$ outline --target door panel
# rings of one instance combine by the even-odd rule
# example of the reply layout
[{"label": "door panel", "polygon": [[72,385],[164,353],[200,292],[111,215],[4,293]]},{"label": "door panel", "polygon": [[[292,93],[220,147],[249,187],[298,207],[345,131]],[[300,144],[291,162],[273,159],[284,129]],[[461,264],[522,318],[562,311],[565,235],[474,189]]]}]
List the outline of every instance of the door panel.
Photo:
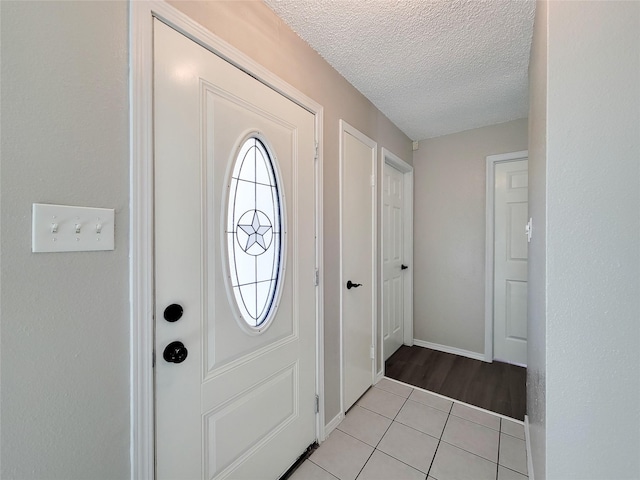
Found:
[{"label": "door panel", "polygon": [[[315,268],[315,236],[314,117],[310,113],[157,20],[154,24],[154,83],[156,318],[156,449],[157,479],[278,478],[315,439],[315,327],[316,305],[312,274]],[[264,139],[272,155],[284,200],[282,237],[284,266],[273,318],[267,328],[250,328],[241,318],[230,283],[229,258],[235,259],[242,271],[261,268],[269,259],[271,243],[264,253],[248,260],[241,256],[229,257],[226,250],[241,222],[227,219],[229,193],[240,210],[255,211],[265,182],[263,173],[256,167],[250,189],[236,187],[244,181],[230,178],[242,142],[253,135]],[[189,351],[183,363],[169,363],[162,357],[166,345],[179,339]],[[165,306],[178,302],[185,310],[181,319],[170,323],[162,318]]]},{"label": "door panel", "polygon": [[505,337],[510,340],[517,340],[526,341],[527,335],[526,321],[522,320],[526,319],[527,293],[527,282],[511,280],[506,281],[506,292]]},{"label": "door panel", "polygon": [[383,173],[383,288],[384,296],[383,331],[384,357],[385,361],[404,343],[404,289],[403,272],[401,268],[404,257],[404,180],[403,175],[400,171],[385,163]]},{"label": "door panel", "polygon": [[527,361],[527,257],[528,246],[525,231],[528,215],[528,160],[511,161],[495,164],[494,249],[494,358],[516,364],[525,365]]},{"label": "door panel", "polygon": [[[373,357],[371,353],[374,342],[373,337],[375,285],[373,260],[375,241],[374,217],[375,209],[372,180],[375,170],[376,145],[363,140],[363,136],[357,137],[343,130],[342,135],[342,173],[343,177],[342,196],[342,294],[343,302],[342,311],[344,410],[348,410],[373,383]],[[359,287],[348,289],[345,283],[349,280],[363,285]]]}]

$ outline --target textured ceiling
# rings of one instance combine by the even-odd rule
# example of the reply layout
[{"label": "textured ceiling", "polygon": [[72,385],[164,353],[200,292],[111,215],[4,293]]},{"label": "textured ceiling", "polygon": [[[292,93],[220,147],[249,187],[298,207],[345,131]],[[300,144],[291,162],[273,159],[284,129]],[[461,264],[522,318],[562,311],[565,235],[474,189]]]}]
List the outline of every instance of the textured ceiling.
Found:
[{"label": "textured ceiling", "polygon": [[528,116],[527,73],[535,6],[534,0],[445,0],[435,1],[413,0],[265,0],[266,4],[301,37],[414,141],[524,117]]}]

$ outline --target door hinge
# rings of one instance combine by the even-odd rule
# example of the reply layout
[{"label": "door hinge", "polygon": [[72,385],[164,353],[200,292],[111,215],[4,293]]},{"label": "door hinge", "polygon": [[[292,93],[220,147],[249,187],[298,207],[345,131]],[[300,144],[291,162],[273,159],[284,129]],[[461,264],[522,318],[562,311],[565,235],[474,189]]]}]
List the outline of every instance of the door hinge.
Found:
[{"label": "door hinge", "polygon": [[319,395],[316,394],[315,397],[315,413],[319,413]]},{"label": "door hinge", "polygon": [[152,368],[155,368],[155,361],[156,359],[155,348],[152,353]]},{"label": "door hinge", "polygon": [[314,161],[317,161],[319,157],[319,145],[317,141],[315,144]]},{"label": "door hinge", "polygon": [[371,186],[374,187],[375,187],[375,175],[372,174],[371,177]]},{"label": "door hinge", "polygon": [[375,359],[375,356],[374,345],[371,345],[370,348],[370,357],[371,359]]},{"label": "door hinge", "polygon": [[317,286],[319,285],[319,269],[317,268],[315,269],[314,278],[314,285]]}]

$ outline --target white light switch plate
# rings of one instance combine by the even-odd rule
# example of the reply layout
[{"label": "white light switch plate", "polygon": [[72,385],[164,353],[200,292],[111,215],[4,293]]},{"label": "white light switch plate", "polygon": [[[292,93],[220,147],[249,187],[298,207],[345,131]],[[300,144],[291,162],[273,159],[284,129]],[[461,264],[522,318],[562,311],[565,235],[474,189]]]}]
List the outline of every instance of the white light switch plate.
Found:
[{"label": "white light switch plate", "polygon": [[32,252],[61,252],[84,251],[114,250],[114,227],[115,213],[114,209],[96,208],[45,204],[33,204],[32,221]]}]

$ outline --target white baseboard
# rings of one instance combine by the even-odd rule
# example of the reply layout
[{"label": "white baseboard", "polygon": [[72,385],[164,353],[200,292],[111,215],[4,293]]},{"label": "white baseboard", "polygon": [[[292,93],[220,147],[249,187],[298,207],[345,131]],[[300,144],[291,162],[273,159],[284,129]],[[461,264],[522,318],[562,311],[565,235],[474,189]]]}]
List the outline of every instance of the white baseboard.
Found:
[{"label": "white baseboard", "polygon": [[384,374],[384,370],[383,370],[379,372],[375,375],[374,385],[378,383],[385,375]]},{"label": "white baseboard", "polygon": [[343,419],[344,418],[344,414],[342,412],[337,415],[325,426],[324,437],[325,439],[328,438],[329,434],[338,426]]},{"label": "white baseboard", "polygon": [[526,445],[527,461],[528,471],[528,476],[529,480],[535,480],[534,476],[533,463],[531,451],[531,444],[530,435],[529,420],[528,415],[525,415],[524,420],[525,435]]},{"label": "white baseboard", "polygon": [[422,347],[462,356],[482,361],[485,361],[484,353],[479,353],[456,348],[444,345],[437,344],[417,339],[414,339],[414,345]]}]

